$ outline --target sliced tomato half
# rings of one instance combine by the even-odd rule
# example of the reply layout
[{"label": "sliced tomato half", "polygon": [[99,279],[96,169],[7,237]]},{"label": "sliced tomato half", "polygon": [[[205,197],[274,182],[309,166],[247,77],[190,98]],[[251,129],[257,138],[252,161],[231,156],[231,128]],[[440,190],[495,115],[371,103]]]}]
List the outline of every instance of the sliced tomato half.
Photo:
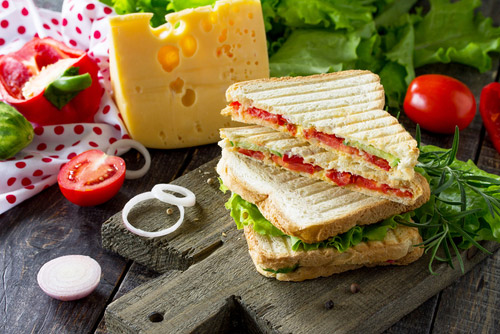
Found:
[{"label": "sliced tomato half", "polygon": [[99,150],[89,150],[78,155],[65,164],[58,174],[58,183],[62,193],[69,201],[80,206],[92,206],[101,204],[107,201],[116,195],[120,189],[124,181],[126,168],[124,160],[120,157],[108,155]]}]

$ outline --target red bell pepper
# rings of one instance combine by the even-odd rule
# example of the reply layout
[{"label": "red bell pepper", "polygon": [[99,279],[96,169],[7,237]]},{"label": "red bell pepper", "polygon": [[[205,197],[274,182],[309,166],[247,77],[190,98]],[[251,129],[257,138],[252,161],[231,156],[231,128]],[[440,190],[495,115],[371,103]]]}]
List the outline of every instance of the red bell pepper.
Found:
[{"label": "red bell pepper", "polygon": [[[103,91],[97,78],[98,66],[85,52],[68,47],[61,42],[48,38],[41,39],[36,37],[27,43],[18,51],[5,55],[0,56],[0,94],[3,100],[15,107],[20,112],[31,122],[37,125],[47,125],[86,122],[94,122],[94,116],[98,109]],[[23,94],[23,86],[34,77],[39,75],[44,67],[68,59],[75,59],[69,66],[78,68],[78,74],[89,73],[91,80],[90,87],[74,92],[72,96],[63,101],[64,105],[57,106],[50,102],[44,94],[45,88],[26,98]]]},{"label": "red bell pepper", "polygon": [[500,153],[500,83],[494,82],[485,86],[482,90],[480,98],[480,113],[487,131],[496,150]]}]

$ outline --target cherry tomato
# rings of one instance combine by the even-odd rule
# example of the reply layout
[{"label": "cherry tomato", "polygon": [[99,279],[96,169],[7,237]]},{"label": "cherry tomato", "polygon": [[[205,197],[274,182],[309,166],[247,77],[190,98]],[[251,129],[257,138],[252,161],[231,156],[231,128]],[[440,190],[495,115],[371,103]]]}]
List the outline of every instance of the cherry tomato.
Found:
[{"label": "cherry tomato", "polygon": [[454,133],[456,124],[461,131],[468,126],[472,121],[476,112],[476,102],[474,96],[468,87],[458,80],[448,76],[435,74],[430,74],[417,77],[409,85],[405,98],[403,108],[408,117],[425,129],[434,132],[448,134]]},{"label": "cherry tomato", "polygon": [[80,154],[73,158],[63,166],[58,175],[58,183],[62,193],[68,200],[75,204],[82,206],[92,206],[104,203],[117,194],[121,187],[124,181],[126,168],[124,160],[120,157],[107,155],[103,152],[99,150],[90,150]]}]

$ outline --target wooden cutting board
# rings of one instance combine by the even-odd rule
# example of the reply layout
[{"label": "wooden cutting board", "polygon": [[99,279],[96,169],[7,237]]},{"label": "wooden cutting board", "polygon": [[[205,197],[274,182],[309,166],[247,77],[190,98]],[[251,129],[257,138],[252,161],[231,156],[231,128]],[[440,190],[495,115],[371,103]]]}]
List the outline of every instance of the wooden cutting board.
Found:
[{"label": "wooden cutting board", "polygon": [[[431,275],[428,270],[428,255],[408,266],[401,267],[393,266],[361,269],[332,276],[303,282],[282,282],[266,278],[257,273],[248,253],[243,232],[237,230],[224,205],[230,194],[220,192],[215,169],[216,159],[172,182],[190,188],[197,197],[196,206],[186,209],[185,221],[175,234],[152,240],[137,236],[127,231],[121,222],[121,213],[117,213],[102,225],[102,243],[103,247],[164,274],[126,294],[109,305],[104,316],[109,333],[223,333],[235,322],[242,323],[249,333],[380,333],[461,276],[459,268],[454,270],[443,264],[433,267],[438,275]],[[133,225],[146,230],[157,230],[173,224],[178,216],[166,213],[168,206],[154,201],[140,203],[130,214],[129,219]],[[472,249],[463,254],[466,272],[484,259],[487,255]],[[354,294],[349,290],[352,283],[358,284],[361,292]],[[485,247],[494,252],[499,246],[495,243],[486,243]],[[324,307],[329,301],[333,301],[333,308]]]}]

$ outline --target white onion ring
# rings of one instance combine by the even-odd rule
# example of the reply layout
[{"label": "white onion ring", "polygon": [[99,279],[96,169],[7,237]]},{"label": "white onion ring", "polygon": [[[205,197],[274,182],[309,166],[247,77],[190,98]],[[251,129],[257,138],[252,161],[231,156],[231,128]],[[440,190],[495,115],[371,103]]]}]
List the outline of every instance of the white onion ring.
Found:
[{"label": "white onion ring", "polygon": [[[186,207],[190,207],[194,206],[196,202],[196,198],[193,192],[186,188],[181,186],[170,184],[157,184],[152,188],[152,192],[155,197],[161,201],[171,204],[179,206],[180,205]],[[174,192],[179,193],[186,197],[178,197],[164,191],[167,190]]]},{"label": "white onion ring", "polygon": [[116,141],[109,146],[105,154],[112,155],[116,155],[119,149],[125,149],[124,153],[133,148],[140,152],[143,156],[145,160],[143,167],[138,170],[126,170],[126,179],[136,179],[141,177],[145,175],[148,171],[151,165],[151,157],[147,148],[137,141],[130,139],[123,139]]},{"label": "white onion ring", "polygon": [[183,222],[184,218],[184,207],[180,205],[175,205],[179,208],[180,216],[177,222],[172,226],[168,228],[158,231],[152,232],[139,229],[131,225],[128,220],[128,215],[133,207],[137,204],[143,201],[150,199],[156,199],[152,192],[146,192],[137,195],[130,199],[125,205],[122,211],[122,220],[127,230],[137,235],[149,238],[159,237],[167,235],[173,232],[179,228]]}]

